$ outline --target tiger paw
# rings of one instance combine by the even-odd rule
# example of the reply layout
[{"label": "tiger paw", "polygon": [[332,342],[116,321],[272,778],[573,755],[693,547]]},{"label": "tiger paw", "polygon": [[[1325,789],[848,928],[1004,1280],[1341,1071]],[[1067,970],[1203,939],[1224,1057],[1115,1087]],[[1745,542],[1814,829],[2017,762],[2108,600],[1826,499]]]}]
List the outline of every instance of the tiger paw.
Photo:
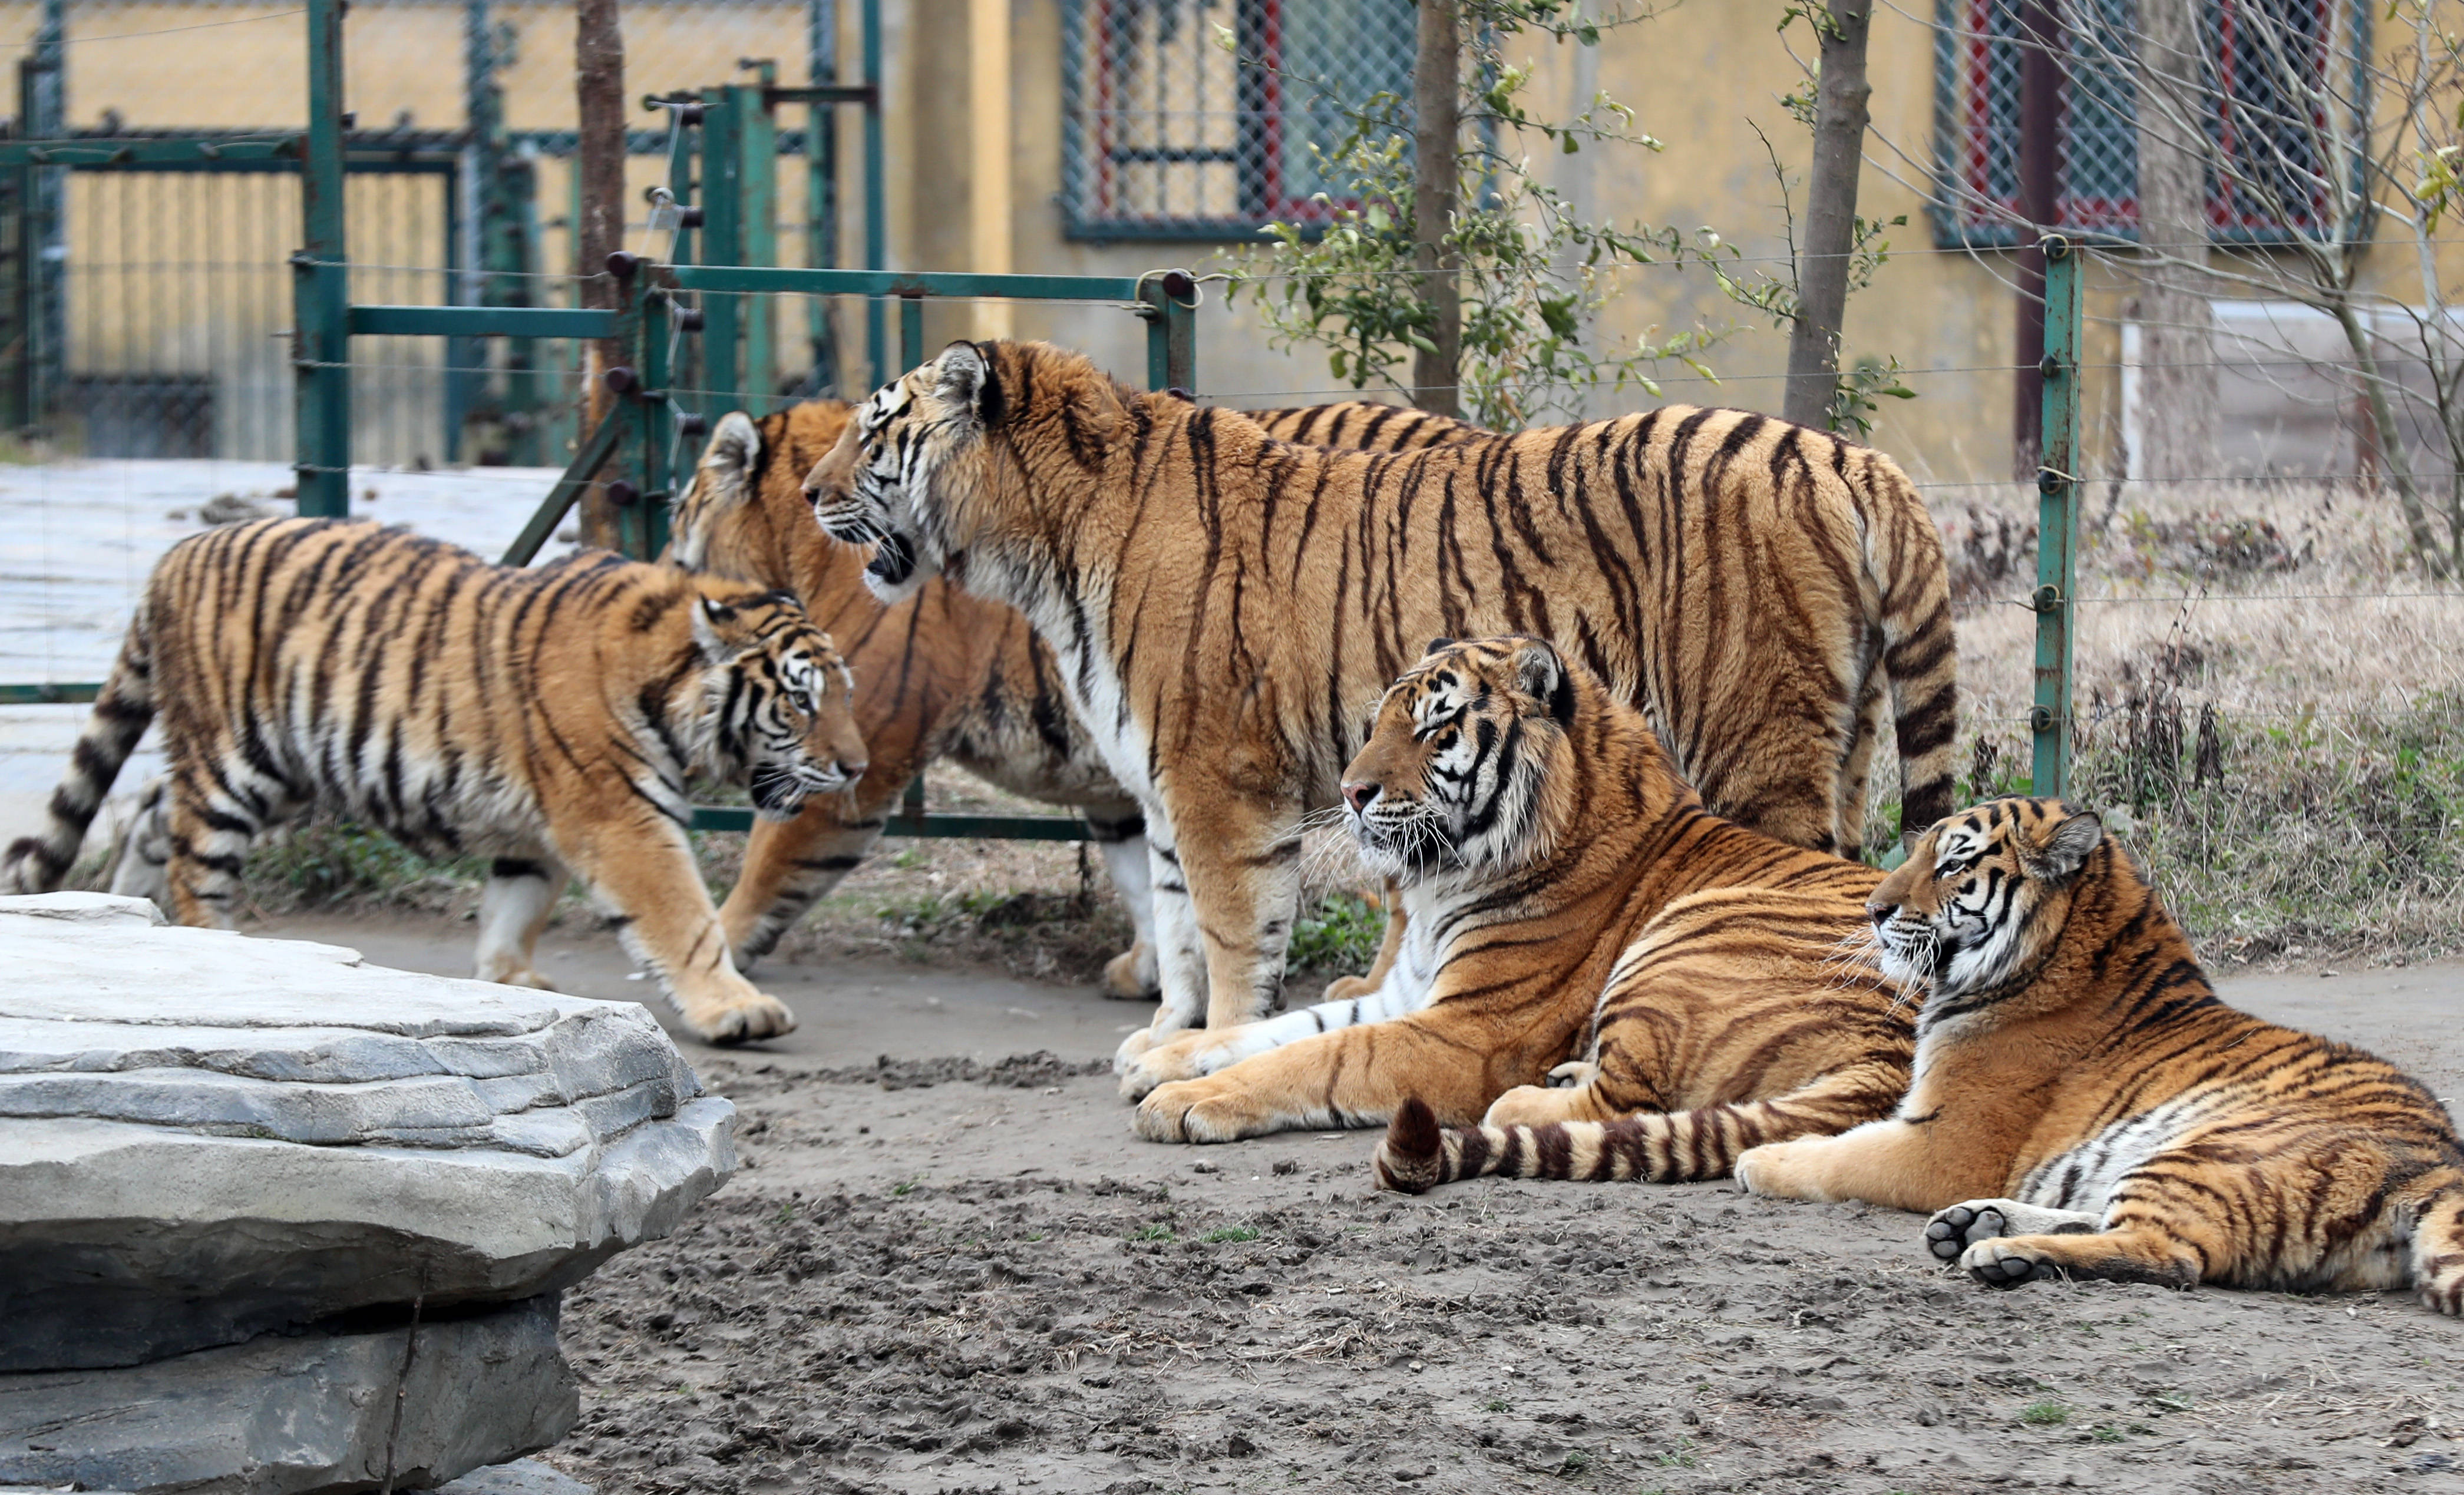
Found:
[{"label": "tiger paw", "polygon": [[1329,982],[1318,999],[1322,1004],[1353,1000],[1373,995],[1379,990],[1380,983],[1366,977],[1342,977]]},{"label": "tiger paw", "polygon": [[1126,1037],[1116,1050],[1113,1066],[1116,1073],[1126,1073],[1133,1061],[1158,1043],[1174,1036],[1171,1032],[1159,1036],[1153,1027],[1136,1029]]},{"label": "tiger paw", "polygon": [[1548,1086],[1522,1086],[1507,1090],[1488,1106],[1482,1124],[1493,1127],[1532,1127],[1571,1121],[1595,1119],[1591,1106],[1592,1095],[1589,1088],[1560,1088]]},{"label": "tiger paw", "polygon": [[1831,1197],[1815,1185],[1807,1154],[1808,1143],[1816,1144],[1833,1140],[1828,1138],[1800,1138],[1788,1141],[1763,1144],[1742,1152],[1732,1166],[1732,1175],[1740,1191],[1765,1197],[1827,1201]]},{"label": "tiger paw", "polygon": [[498,978],[500,983],[544,991],[554,992],[560,989],[532,967],[507,974]]},{"label": "tiger paw", "polygon": [[1985,1240],[1966,1250],[1959,1258],[1959,1264],[1976,1281],[1989,1286],[2009,1287],[2059,1276],[2059,1269],[2048,1255],[2008,1237]]},{"label": "tiger paw", "polygon": [[1202,1143],[1226,1142],[1276,1130],[1271,1117],[1263,1114],[1245,1095],[1217,1077],[1165,1083],[1140,1102],[1133,1124],[1138,1136],[1149,1141]]},{"label": "tiger paw", "polygon": [[1970,1246],[2010,1233],[1998,1200],[1975,1200],[1947,1207],[1935,1214],[1924,1231],[1927,1248],[1936,1259],[1947,1263],[1959,1260]]},{"label": "tiger paw", "polygon": [[1590,1061],[1571,1061],[1551,1068],[1546,1080],[1551,1088],[1578,1088],[1592,1085],[1599,1077],[1600,1066]]},{"label": "tiger paw", "polygon": [[689,1006],[679,1003],[677,1008],[685,1023],[699,1040],[717,1046],[759,1041],[782,1035],[796,1028],[796,1019],[784,1004],[757,991],[745,996],[717,1000]]},{"label": "tiger paw", "polygon": [[1115,1066],[1120,1075],[1120,1090],[1123,1100],[1136,1101],[1165,1083],[1197,1078],[1209,1072],[1202,1060],[1208,1038],[1207,1030],[1194,1030],[1172,1037]]},{"label": "tiger paw", "polygon": [[1131,949],[1112,957],[1105,966],[1100,985],[1101,994],[1110,1000],[1156,1000],[1161,993],[1156,958],[1151,947],[1141,941]]}]

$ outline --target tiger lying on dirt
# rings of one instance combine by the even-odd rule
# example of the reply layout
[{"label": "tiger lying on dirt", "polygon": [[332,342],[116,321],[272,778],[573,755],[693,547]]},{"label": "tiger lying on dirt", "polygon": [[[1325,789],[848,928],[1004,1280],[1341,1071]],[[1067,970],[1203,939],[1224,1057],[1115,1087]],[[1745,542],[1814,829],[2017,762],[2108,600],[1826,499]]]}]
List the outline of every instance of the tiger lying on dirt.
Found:
[{"label": "tiger lying on dirt", "polygon": [[1713,816],[1680,779],[1643,718],[1589,671],[1537,639],[1507,638],[1466,643],[1441,640],[1386,693],[1368,741],[1344,773],[1347,812],[1366,861],[1400,885],[1409,921],[1401,954],[1379,991],[1244,1025],[1186,1034],[1139,1055],[1124,1086],[1143,1091],[1136,1129],[1152,1140],[1220,1141],[1292,1128],[1375,1125],[1411,1108],[1423,1131],[1487,1118],[1484,1150],[1381,1152],[1380,1181],[1415,1191],[1466,1173],[1574,1169],[1587,1176],[1716,1177],[1753,1144],[1844,1129],[1885,1113],[1906,1085],[1910,1021],[1872,961],[1843,950],[1881,874],[1859,864],[1785,844]]},{"label": "tiger lying on dirt", "polygon": [[571,868],[623,916],[626,943],[661,978],[692,1031],[713,1043],[768,1038],[795,1025],[787,1007],[755,989],[736,969],[687,841],[689,774],[748,781],[756,811],[773,819],[860,779],[866,768],[843,661],[790,596],[590,551],[538,569],[502,568],[443,542],[364,521],[275,518],[213,530],[177,543],[156,567],[40,835],[17,840],[0,865],[0,891],[55,889],[124,760],[158,716],[170,764],[169,788],[132,834],[116,889],[155,896],[181,924],[231,924],[249,846],[264,831],[320,807],[385,832],[426,855],[495,857],[479,913],[478,978],[537,986],[532,952]]},{"label": "tiger lying on dirt", "polygon": [[1891,978],[1925,996],[1917,1024],[1916,1081],[1894,1113],[1837,1136],[1810,1136],[1753,1149],[1736,1163],[1739,1181],[1756,1193],[1817,1200],[1860,1199],[1934,1214],[1925,1237],[1934,1255],[1996,1286],[2052,1278],[2104,1278],[2186,1287],[2202,1282],[2290,1292],[2414,1286],[2428,1305],[2446,1314],[2464,1312],[2464,1147],[2445,1108],[2420,1084],[2372,1054],[2242,1014],[2219,1000],[2157,894],[2094,816],[2052,800],[2001,799],[1936,824],[1870,898],[1873,953]]}]

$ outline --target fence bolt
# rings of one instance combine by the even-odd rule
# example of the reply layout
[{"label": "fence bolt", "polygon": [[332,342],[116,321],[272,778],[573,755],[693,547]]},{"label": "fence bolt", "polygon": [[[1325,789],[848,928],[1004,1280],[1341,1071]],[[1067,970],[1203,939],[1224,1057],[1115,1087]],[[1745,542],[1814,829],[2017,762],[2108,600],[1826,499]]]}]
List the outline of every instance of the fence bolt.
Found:
[{"label": "fence bolt", "polygon": [[698,438],[708,431],[708,422],[705,416],[695,413],[683,413],[676,416],[675,427],[678,435],[685,438]]},{"label": "fence bolt", "polygon": [[2037,483],[2040,493],[2049,495],[2061,491],[2064,480],[2063,476],[2051,468],[2040,468]]},{"label": "fence bolt", "polygon": [[2038,586],[2032,595],[2031,605],[2034,611],[2042,614],[2056,612],[2061,605],[2061,595],[2058,588],[2051,583]]},{"label": "fence bolt", "polygon": [[703,330],[705,322],[704,311],[696,307],[679,307],[674,314],[674,326],[680,332],[697,334]]},{"label": "fence bolt", "polygon": [[2057,358],[2049,354],[2040,359],[2039,373],[2046,379],[2058,378],[2062,371],[2062,365]]},{"label": "fence bolt", "polygon": [[605,260],[605,270],[619,280],[629,280],[640,264],[639,257],[627,252],[618,251],[610,253]]},{"label": "fence bolt", "polygon": [[703,227],[705,220],[705,211],[700,206],[688,206],[678,209],[678,219],[681,229],[695,230]]},{"label": "fence bolt", "polygon": [[2055,727],[2055,718],[2051,710],[2043,705],[2031,708],[2029,719],[2032,733],[2039,734],[2050,733]]},{"label": "fence bolt", "polygon": [[629,366],[616,365],[605,370],[602,376],[604,385],[613,393],[621,396],[629,394],[639,387],[638,376]]},{"label": "fence bolt", "polygon": [[1194,392],[1188,389],[1178,386],[1171,386],[1164,392],[1170,397],[1185,402],[1194,403]]},{"label": "fence bolt", "polygon": [[605,489],[605,495],[611,503],[621,508],[630,508],[640,501],[642,492],[631,483],[621,479],[607,483]]},{"label": "fence bolt", "polygon": [[1177,300],[1187,301],[1195,298],[1196,285],[1192,276],[1185,271],[1175,270],[1166,273],[1161,279],[1167,296]]}]

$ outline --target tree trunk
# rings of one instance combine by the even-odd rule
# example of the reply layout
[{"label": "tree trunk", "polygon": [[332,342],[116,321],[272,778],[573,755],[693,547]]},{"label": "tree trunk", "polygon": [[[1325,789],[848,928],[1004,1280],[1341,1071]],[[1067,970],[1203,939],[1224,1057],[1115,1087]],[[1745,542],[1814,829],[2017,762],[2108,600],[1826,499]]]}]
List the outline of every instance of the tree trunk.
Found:
[{"label": "tree trunk", "polygon": [[2140,332],[2135,450],[2128,453],[2128,470],[2137,478],[2177,482],[2216,476],[2219,465],[2217,376],[2212,315],[2202,272],[2209,258],[2209,198],[2205,142],[2186,138],[2180,121],[2201,119],[2197,14],[2191,5],[2143,0],[2137,9],[2140,22],[2138,162],[2141,242],[2145,254],[2138,298]]},{"label": "tree trunk", "polygon": [[1833,0],[1827,17],[1815,16],[1820,43],[1815,136],[1805,232],[1796,269],[1798,310],[1792,331],[1784,410],[1787,420],[1818,428],[1830,425],[1837,390],[1842,326],[1853,251],[1862,141],[1869,121],[1870,90],[1865,53],[1873,0]]},{"label": "tree trunk", "polygon": [[1417,349],[1414,363],[1415,404],[1423,409],[1450,416],[1460,415],[1461,292],[1453,255],[1441,246],[1456,204],[1460,114],[1460,41],[1457,0],[1419,0],[1415,72],[1415,258],[1423,304],[1431,310],[1429,340],[1435,350]]},{"label": "tree trunk", "polygon": [[2384,472],[2396,495],[2411,543],[2431,578],[2444,581],[2452,572],[2424,505],[2388,392],[2389,380],[2379,362],[2368,330],[2362,321],[2348,291],[2343,292],[2330,309],[2348,341]]},{"label": "tree trunk", "polygon": [[[624,104],[624,53],[618,0],[577,0],[577,93],[579,130],[576,168],[580,176],[580,218],[574,236],[583,306],[612,309],[617,303],[616,285],[605,267],[607,256],[622,248],[626,210],[626,116]],[[583,435],[596,429],[614,405],[600,374],[624,359],[621,344],[609,340],[587,344]],[[582,506],[581,532],[583,544],[612,548],[617,540],[616,516],[602,485],[586,490]]]}]

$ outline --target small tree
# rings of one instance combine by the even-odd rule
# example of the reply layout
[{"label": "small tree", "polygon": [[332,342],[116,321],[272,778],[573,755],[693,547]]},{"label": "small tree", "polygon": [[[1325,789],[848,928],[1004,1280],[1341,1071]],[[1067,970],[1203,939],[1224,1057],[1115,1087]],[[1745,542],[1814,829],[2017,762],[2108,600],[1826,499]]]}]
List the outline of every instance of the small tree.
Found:
[{"label": "small tree", "polygon": [[[1268,225],[1269,246],[1234,268],[1232,292],[1256,297],[1276,346],[1326,348],[1332,373],[1357,389],[1379,385],[1409,394],[1451,385],[1464,412],[1483,424],[1514,429],[1550,414],[1576,416],[1593,389],[1636,385],[1658,396],[1650,371],[1672,359],[1710,378],[1699,357],[1722,333],[1698,327],[1612,350],[1595,342],[1595,314],[1616,293],[1609,275],[1620,267],[1686,260],[1720,253],[1717,234],[1586,222],[1555,189],[1532,179],[1526,142],[1567,154],[1614,143],[1658,152],[1661,143],[1636,128],[1632,111],[1602,93],[1568,122],[1534,119],[1525,101],[1532,72],[1507,60],[1508,39],[1529,34],[1596,47],[1602,32],[1642,17],[1586,18],[1570,0],[1459,0],[1456,40],[1461,56],[1453,209],[1441,232],[1422,233],[1416,139],[1406,100],[1387,92],[1343,109],[1351,128],[1341,141],[1316,147],[1326,177],[1345,184],[1347,201],[1317,195],[1328,215],[1321,233],[1296,222]],[[1460,348],[1448,350],[1440,341],[1459,316]],[[1446,309],[1444,290],[1456,291],[1460,312]],[[1416,365],[1411,385],[1397,376],[1407,363]]]}]

